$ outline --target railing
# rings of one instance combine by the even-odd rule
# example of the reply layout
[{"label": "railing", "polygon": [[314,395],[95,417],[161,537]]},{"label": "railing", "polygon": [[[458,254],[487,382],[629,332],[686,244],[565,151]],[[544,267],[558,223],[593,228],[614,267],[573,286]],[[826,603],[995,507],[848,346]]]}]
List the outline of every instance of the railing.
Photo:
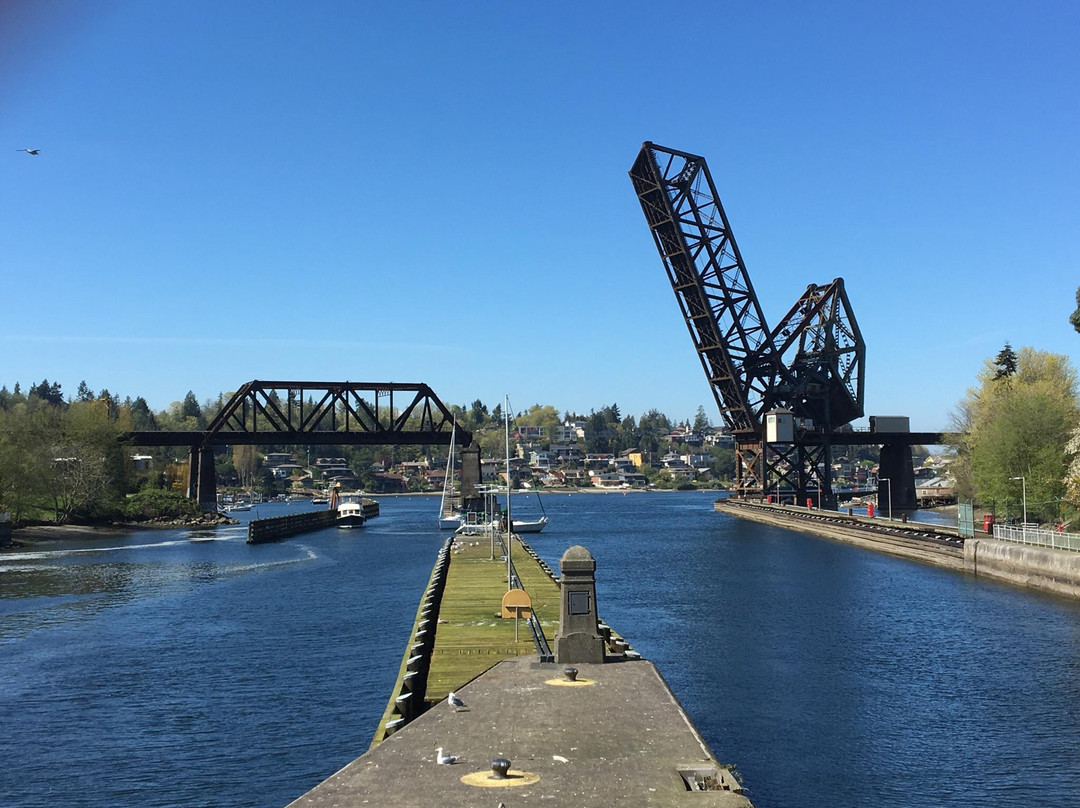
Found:
[{"label": "railing", "polygon": [[1080,534],[1043,529],[1031,526],[1016,527],[996,524],[993,531],[994,538],[999,540],[1030,545],[1080,552]]},{"label": "railing", "polygon": [[[539,620],[534,611],[530,611],[530,615],[527,622],[530,631],[541,662],[555,662],[554,656]],[[510,565],[510,587],[520,589],[524,591],[524,587],[518,575],[516,568],[511,558]],[[503,534],[499,533],[498,542],[505,558],[508,543],[504,543]]]}]

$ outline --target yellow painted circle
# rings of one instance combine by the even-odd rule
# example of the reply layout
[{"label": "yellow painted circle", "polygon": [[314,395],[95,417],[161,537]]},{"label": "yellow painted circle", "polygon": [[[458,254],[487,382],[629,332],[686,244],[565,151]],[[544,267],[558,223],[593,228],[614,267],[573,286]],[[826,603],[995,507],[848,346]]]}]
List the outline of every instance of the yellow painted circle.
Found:
[{"label": "yellow painted circle", "polygon": [[502,779],[496,779],[490,770],[471,773],[460,778],[463,784],[476,787],[497,788],[515,787],[532,785],[539,782],[540,778],[538,774],[510,769],[506,778]]},{"label": "yellow painted circle", "polygon": [[550,679],[545,681],[545,684],[552,686],[573,687],[590,686],[596,684],[595,680],[579,678],[575,681],[571,681],[564,679]]}]

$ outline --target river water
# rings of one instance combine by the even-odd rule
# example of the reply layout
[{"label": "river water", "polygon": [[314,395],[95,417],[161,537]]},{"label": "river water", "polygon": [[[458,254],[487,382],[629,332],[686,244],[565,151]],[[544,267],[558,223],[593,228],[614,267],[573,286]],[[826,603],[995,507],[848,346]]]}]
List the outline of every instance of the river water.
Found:
[{"label": "river water", "polygon": [[[596,557],[600,614],[658,666],[721,761],[737,764],[756,806],[1076,806],[1080,800],[1080,604],[1045,596],[715,513],[711,494],[691,493],[544,496],[550,526],[528,541],[554,568],[567,546],[584,543]],[[365,750],[388,698],[420,595],[444,535],[433,528],[437,501],[429,497],[383,498],[382,515],[360,531],[326,530],[274,544],[247,547],[242,525],[194,534],[188,530],[143,531],[118,539],[45,544],[0,559],[0,806],[283,806]],[[299,506],[265,505],[257,515],[275,515]]]}]

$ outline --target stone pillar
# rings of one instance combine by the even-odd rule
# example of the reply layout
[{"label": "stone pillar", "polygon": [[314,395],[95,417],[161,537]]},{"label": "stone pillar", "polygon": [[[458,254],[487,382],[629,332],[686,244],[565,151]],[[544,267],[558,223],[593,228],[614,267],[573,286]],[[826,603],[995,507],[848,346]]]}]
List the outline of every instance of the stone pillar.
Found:
[{"label": "stone pillar", "polygon": [[469,446],[461,450],[461,483],[462,511],[484,512],[484,504],[482,496],[476,490],[482,481],[480,455],[480,448],[475,439]]},{"label": "stone pillar", "polygon": [[879,461],[879,480],[887,477],[890,483],[878,482],[878,509],[882,516],[887,516],[891,488],[891,503],[894,511],[912,510],[917,507],[916,491],[911,447],[905,444],[887,443],[881,446]]},{"label": "stone pillar", "polygon": [[192,499],[197,498],[198,490],[197,486],[199,474],[199,446],[191,446],[189,454],[189,472],[187,498]]},{"label": "stone pillar", "polygon": [[199,504],[204,512],[217,510],[216,489],[216,472],[214,462],[214,452],[213,447],[205,446],[199,450],[198,463],[198,484],[197,491]]},{"label": "stone pillar", "polygon": [[560,561],[560,573],[561,604],[559,629],[555,639],[555,659],[558,664],[603,663],[605,658],[604,639],[599,635],[594,575],[596,563],[590,552],[583,546],[574,546],[566,550]]}]

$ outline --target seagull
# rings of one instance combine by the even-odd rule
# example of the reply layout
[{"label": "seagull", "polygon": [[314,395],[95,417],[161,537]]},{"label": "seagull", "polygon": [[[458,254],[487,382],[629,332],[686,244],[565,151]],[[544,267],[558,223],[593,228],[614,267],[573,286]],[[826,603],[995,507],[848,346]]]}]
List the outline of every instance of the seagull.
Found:
[{"label": "seagull", "polygon": [[32,148],[34,149],[26,148],[21,149],[17,149],[16,151],[22,151],[26,152],[30,155],[34,155],[34,156],[38,155],[41,150],[40,148]]},{"label": "seagull", "polygon": [[437,747],[437,755],[436,762],[440,765],[450,765],[456,763],[459,757],[445,753],[444,754],[443,747]]},{"label": "seagull", "polygon": [[450,692],[448,698],[448,702],[452,708],[456,711],[466,708],[465,702],[453,692]]}]

